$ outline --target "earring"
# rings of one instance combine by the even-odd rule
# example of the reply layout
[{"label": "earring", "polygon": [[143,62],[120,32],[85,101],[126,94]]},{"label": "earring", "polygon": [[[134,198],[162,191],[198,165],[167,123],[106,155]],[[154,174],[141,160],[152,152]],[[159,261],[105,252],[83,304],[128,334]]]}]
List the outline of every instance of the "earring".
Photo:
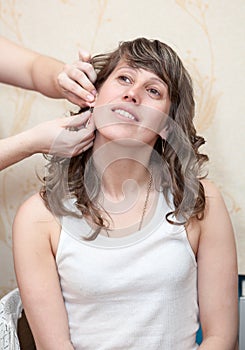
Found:
[{"label": "earring", "polygon": [[165,146],[166,142],[166,139],[162,139],[164,138],[160,139],[162,140],[162,155],[164,155]]}]

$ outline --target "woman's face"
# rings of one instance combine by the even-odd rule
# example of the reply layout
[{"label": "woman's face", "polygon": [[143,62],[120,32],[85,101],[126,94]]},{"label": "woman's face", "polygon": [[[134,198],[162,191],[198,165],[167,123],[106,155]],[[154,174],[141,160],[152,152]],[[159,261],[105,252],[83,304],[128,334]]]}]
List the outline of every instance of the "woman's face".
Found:
[{"label": "woman's face", "polygon": [[121,60],[114,70],[101,87],[96,100],[94,111],[94,118],[96,127],[99,135],[109,140],[123,139],[122,138],[138,140],[153,146],[160,134],[164,138],[164,126],[166,126],[167,118],[171,103],[169,98],[167,85],[155,74],[149,71],[139,68],[133,68]]}]

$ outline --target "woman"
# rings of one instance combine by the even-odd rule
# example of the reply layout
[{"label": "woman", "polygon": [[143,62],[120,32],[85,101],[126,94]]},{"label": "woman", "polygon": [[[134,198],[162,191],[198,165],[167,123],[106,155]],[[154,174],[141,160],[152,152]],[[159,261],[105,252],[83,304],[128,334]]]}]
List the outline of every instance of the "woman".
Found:
[{"label": "woman", "polygon": [[93,113],[93,117],[97,129],[93,149],[69,160],[53,157],[49,163],[43,190],[26,201],[18,211],[13,228],[13,245],[16,274],[24,306],[38,349],[180,349],[191,350],[199,348],[195,339],[200,317],[203,333],[202,350],[231,350],[235,346],[237,334],[237,278],[236,255],[233,231],[223,200],[215,186],[202,178],[201,166],[208,158],[199,152],[199,146],[204,143],[203,137],[197,136],[193,123],[194,111],[193,94],[190,77],[175,52],[164,43],[141,38],[132,41],[121,43],[118,49],[111,53],[94,57],[92,62],[98,74],[95,86],[98,92]]}]

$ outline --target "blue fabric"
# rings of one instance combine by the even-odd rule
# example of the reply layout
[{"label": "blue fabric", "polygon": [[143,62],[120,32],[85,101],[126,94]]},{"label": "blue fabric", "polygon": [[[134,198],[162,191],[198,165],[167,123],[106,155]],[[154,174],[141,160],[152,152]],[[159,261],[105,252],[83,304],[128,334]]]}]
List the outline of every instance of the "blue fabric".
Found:
[{"label": "blue fabric", "polygon": [[200,345],[202,341],[202,332],[201,325],[197,333],[196,338],[196,342]]}]

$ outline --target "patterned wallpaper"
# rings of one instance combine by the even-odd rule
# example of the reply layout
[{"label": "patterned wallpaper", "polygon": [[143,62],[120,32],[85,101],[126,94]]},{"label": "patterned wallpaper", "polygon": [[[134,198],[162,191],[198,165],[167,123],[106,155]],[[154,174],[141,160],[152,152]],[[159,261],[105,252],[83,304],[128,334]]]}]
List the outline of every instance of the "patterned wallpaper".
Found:
[{"label": "patterned wallpaper", "polygon": [[[223,194],[235,228],[238,250],[239,272],[245,275],[245,225],[244,210],[245,206],[244,189],[245,172],[243,164],[244,158],[244,132],[245,128],[243,88],[245,84],[243,75],[244,59],[244,24],[245,4],[243,0],[206,1],[202,0],[151,0],[150,2],[142,0],[51,0],[47,1],[37,0],[31,2],[27,0],[0,0],[0,34],[16,42],[32,49],[72,63],[77,57],[77,51],[80,46],[93,54],[113,49],[122,40],[126,40],[141,36],[160,39],[174,48],[182,58],[194,79],[196,98],[196,125],[199,131],[208,141],[205,150],[210,155],[209,177],[216,182]],[[0,172],[0,296],[16,286],[11,249],[11,229],[13,218],[18,207],[26,197],[39,189],[36,173],[41,171],[44,162],[41,155],[36,155]],[[0,84],[0,137],[3,138],[19,132],[39,122],[60,116],[70,107],[69,102],[53,100],[35,93]]]}]

